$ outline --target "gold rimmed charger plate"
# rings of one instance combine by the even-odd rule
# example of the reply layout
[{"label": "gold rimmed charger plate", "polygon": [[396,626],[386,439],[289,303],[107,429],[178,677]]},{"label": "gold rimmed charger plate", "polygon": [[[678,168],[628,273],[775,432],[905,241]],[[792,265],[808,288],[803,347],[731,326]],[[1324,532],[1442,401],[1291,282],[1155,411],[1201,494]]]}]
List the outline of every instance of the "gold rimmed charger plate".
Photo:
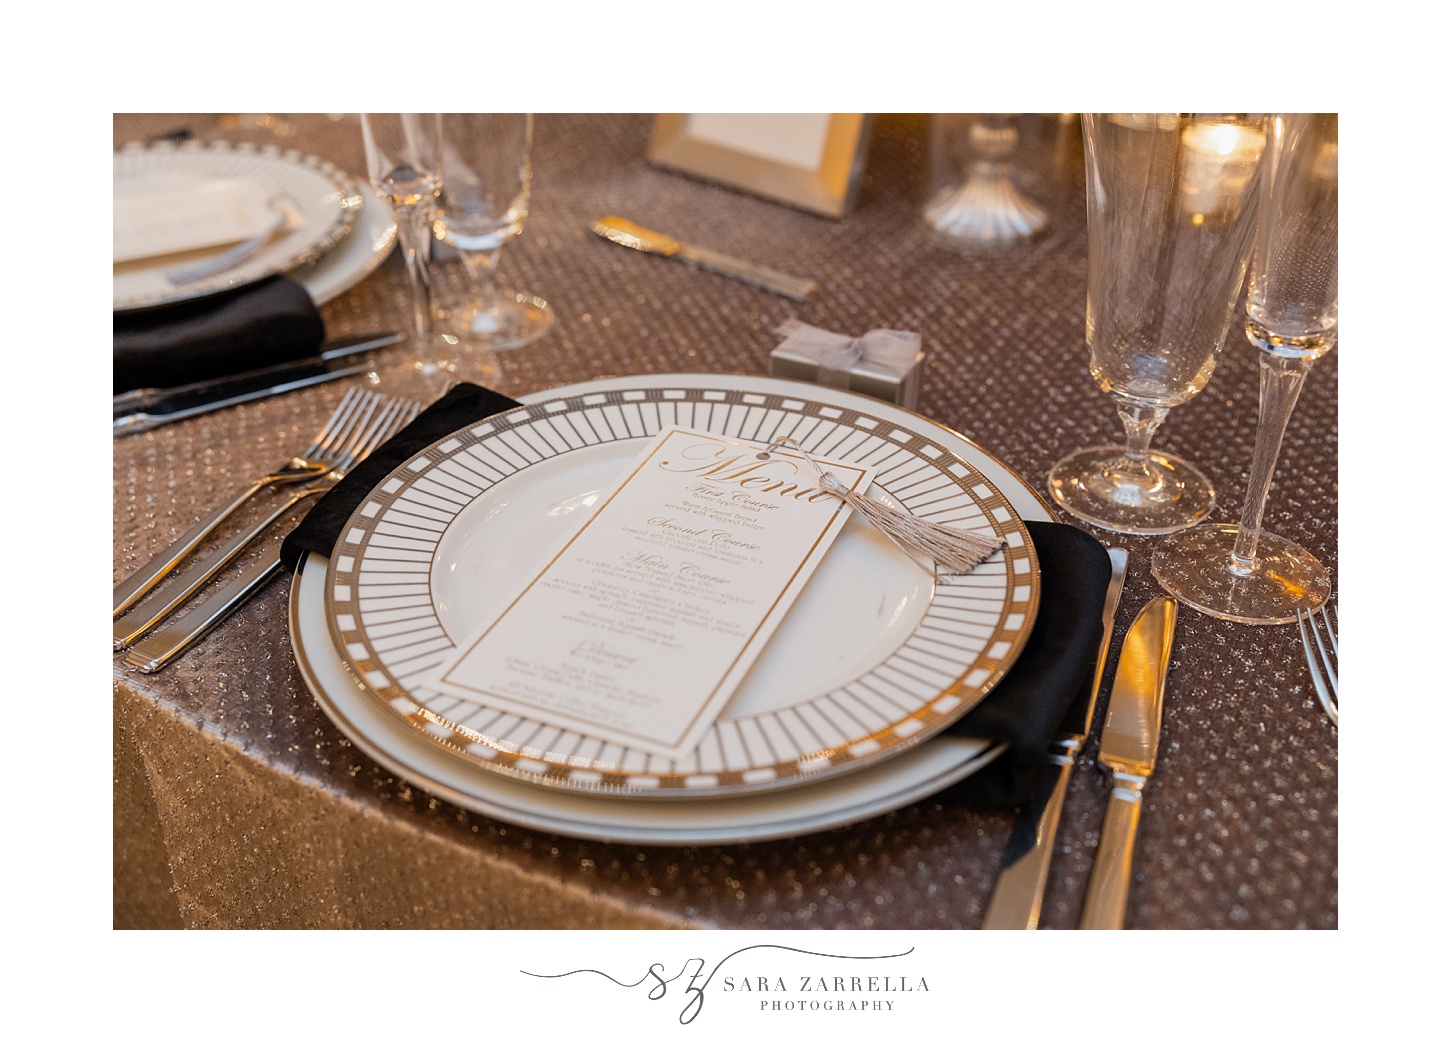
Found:
[{"label": "gold rimmed charger plate", "polygon": [[[345,668],[392,713],[438,745],[482,769],[533,784],[589,794],[673,799],[732,796],[800,785],[868,767],[913,748],[957,720],[989,692],[1020,653],[1037,614],[1038,564],[1025,525],[1006,497],[979,470],[946,448],[931,421],[861,396],[770,378],[661,374],[563,387],[441,439],[382,480],[351,516],[328,563],[327,625]],[[535,568],[547,550],[584,522],[600,493],[662,426],[695,427],[754,445],[788,434],[815,455],[871,464],[878,471],[873,496],[933,521],[999,534],[1006,546],[967,577],[930,576],[868,524],[852,519],[774,638],[700,747],[687,759],[670,761],[431,690],[425,679],[498,597]]]}]

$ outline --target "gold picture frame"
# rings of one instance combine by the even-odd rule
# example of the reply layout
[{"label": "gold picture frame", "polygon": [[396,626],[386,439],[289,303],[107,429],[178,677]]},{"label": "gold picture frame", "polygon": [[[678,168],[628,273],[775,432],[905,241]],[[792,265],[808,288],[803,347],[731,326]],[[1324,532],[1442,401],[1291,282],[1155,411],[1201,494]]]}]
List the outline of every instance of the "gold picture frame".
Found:
[{"label": "gold picture frame", "polygon": [[854,205],[866,157],[870,122],[866,114],[711,114],[660,114],[655,117],[647,157],[651,164],[697,177],[826,216],[840,218]]}]

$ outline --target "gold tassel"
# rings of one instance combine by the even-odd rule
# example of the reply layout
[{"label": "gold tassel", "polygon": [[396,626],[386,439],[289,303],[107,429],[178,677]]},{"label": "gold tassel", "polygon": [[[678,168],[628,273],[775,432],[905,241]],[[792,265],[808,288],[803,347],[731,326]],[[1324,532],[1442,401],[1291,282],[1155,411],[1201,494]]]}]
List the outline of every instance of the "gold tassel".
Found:
[{"label": "gold tassel", "polygon": [[946,574],[959,575],[968,573],[1002,546],[1001,538],[949,527],[892,508],[848,488],[830,472],[824,472],[808,452],[793,439],[780,437],[766,450],[767,454],[783,445],[792,445],[818,473],[821,488],[844,501],[916,561],[912,549],[927,554]]}]

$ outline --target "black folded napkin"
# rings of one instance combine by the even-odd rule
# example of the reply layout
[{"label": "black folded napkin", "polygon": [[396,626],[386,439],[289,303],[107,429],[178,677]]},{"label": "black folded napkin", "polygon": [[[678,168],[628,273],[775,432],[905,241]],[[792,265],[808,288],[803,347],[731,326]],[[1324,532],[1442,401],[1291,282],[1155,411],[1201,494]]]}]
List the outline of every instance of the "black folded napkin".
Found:
[{"label": "black folded napkin", "polygon": [[1103,605],[1113,569],[1106,550],[1093,536],[1070,525],[1029,520],[1025,522],[1040,563],[1040,602],[1033,629],[1015,664],[984,699],[948,730],[950,734],[1008,742],[1009,748],[993,762],[938,796],[939,800],[967,802],[979,807],[1013,808],[1028,800],[1047,768],[1046,753],[1081,686],[1091,682],[1101,638]]},{"label": "black folded napkin", "polygon": [[330,556],[343,527],[356,509],[376,486],[396,468],[430,445],[472,423],[520,405],[517,401],[474,384],[459,384],[419,414],[414,420],[357,465],[305,515],[302,521],[284,540],[281,550],[282,561],[289,571],[294,570],[309,551]]},{"label": "black folded napkin", "polygon": [[[988,766],[940,795],[937,799],[970,802],[975,806],[1013,807],[1027,799],[1046,766],[1045,755],[1076,693],[1092,674],[1100,639],[1102,607],[1112,569],[1106,551],[1092,536],[1069,525],[1030,521],[1026,523],[1039,558],[1041,577],[1039,610],[1033,630],[1015,665],[982,702],[951,728],[951,733],[1008,743],[1009,749]],[[474,422],[519,405],[516,401],[476,385],[460,384],[426,410],[325,495],[283,543],[282,560],[291,571],[309,551],[329,557],[346,521],[376,486],[399,465],[437,441]]]},{"label": "black folded napkin", "polygon": [[316,354],[325,339],[324,323],[312,298],[302,286],[286,276],[276,275],[236,290],[146,310],[113,314],[113,394],[143,387],[170,387],[244,372]]}]

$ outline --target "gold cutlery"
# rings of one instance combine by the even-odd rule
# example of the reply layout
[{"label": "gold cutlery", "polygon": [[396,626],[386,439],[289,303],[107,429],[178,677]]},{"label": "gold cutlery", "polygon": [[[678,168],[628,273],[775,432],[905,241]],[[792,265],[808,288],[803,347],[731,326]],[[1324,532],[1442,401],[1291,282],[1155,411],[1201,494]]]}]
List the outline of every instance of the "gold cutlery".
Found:
[{"label": "gold cutlery", "polygon": [[246,531],[231,537],[209,551],[189,569],[159,589],[156,596],[141,604],[138,611],[125,614],[113,624],[113,649],[119,651],[129,647],[179,607],[304,499],[328,492],[360,461],[414,418],[422,407],[404,398],[382,400],[381,407],[365,425],[356,429],[345,448],[343,459],[316,485],[296,491],[264,518]]},{"label": "gold cutlery", "polygon": [[644,228],[617,216],[607,216],[593,221],[590,226],[595,233],[608,240],[633,249],[683,261],[777,293],[796,300],[803,300],[818,289],[817,281],[784,273],[756,263],[728,256],[708,249],[687,244],[661,233]]},{"label": "gold cutlery", "polygon": [[[413,420],[423,408],[417,403],[402,399],[383,399],[380,411],[365,431],[359,433],[350,444],[347,457],[330,472],[322,485],[296,492],[264,521],[218,550],[216,562],[207,566],[204,575],[188,584],[187,589],[141,629],[123,660],[144,673],[154,673],[169,664],[266,584],[281,568],[281,535],[272,539],[267,550],[247,563],[227,584],[190,598],[205,582],[236,558],[261,535],[306,498],[331,489],[359,462]],[[185,608],[154,630],[149,629],[175,607],[190,599]],[[122,647],[122,627],[116,627],[116,648]]]},{"label": "gold cutlery", "polygon": [[330,471],[341,459],[351,433],[365,423],[383,397],[355,388],[350,390],[311,445],[299,456],[286,461],[274,471],[255,479],[235,497],[215,510],[185,533],[167,549],[113,589],[113,619],[121,615],[170,573],[230,516],[261,490],[277,484],[292,484],[315,480]]},{"label": "gold cutlery", "polygon": [[1122,929],[1131,879],[1134,847],[1145,785],[1154,770],[1162,724],[1163,701],[1177,614],[1177,601],[1159,596],[1142,609],[1128,631],[1120,655],[1101,738],[1098,761],[1114,780],[1101,831],[1101,838],[1090,877],[1080,927],[1084,929]]},{"label": "gold cutlery", "polygon": [[[1051,793],[1040,809],[1023,808],[1013,830],[1016,839],[1024,829],[1033,831],[1033,846],[1002,868],[983,922],[982,929],[1037,929],[1048,871],[1066,793],[1075,761],[1090,730],[1107,657],[1112,642],[1114,621],[1126,573],[1127,551],[1117,546],[1108,550],[1112,571],[1102,612],[1102,635],[1091,683],[1080,693],[1068,714],[1067,725],[1055,741],[1056,751],[1049,754],[1049,760],[1059,768]],[[1010,842],[1010,850],[1019,848]]]}]

